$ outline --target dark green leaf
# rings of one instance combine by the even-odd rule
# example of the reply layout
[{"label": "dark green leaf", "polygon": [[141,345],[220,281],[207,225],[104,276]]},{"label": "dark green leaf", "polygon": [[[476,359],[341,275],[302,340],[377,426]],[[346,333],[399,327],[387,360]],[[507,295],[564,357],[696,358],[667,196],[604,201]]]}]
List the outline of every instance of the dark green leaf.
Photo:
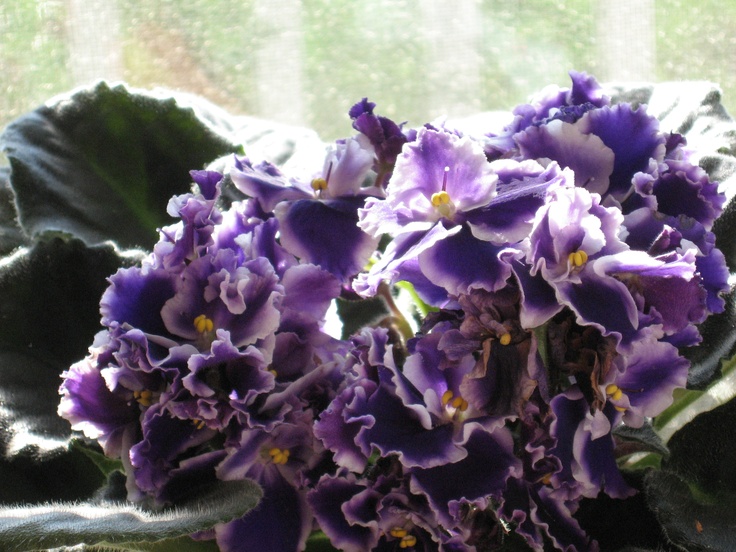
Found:
[{"label": "dark green leaf", "polygon": [[[736,398],[708,412],[700,414],[674,434],[669,441],[670,457],[664,465],[664,469],[674,472],[686,480],[699,486],[707,492],[729,491],[736,495]],[[736,523],[736,514],[734,514],[734,523]]]},{"label": "dark green leaf", "polygon": [[188,191],[191,181],[188,171],[202,168],[216,157],[241,150],[224,136],[216,132],[189,107],[193,99],[182,105],[172,98],[159,98],[150,93],[134,92],[121,85],[111,88],[104,82],[93,88],[75,92],[18,119],[9,125],[0,139],[11,166],[11,184],[15,192],[21,226],[30,236],[51,230],[68,232],[91,244],[112,240],[124,247],[151,247],[157,238],[156,228],[171,222],[166,213],[166,206],[171,196]]},{"label": "dark green leaf", "polygon": [[331,543],[328,537],[322,531],[318,531],[311,534],[307,541],[305,552],[337,552],[338,550]]},{"label": "dark green leaf", "polygon": [[77,450],[91,460],[104,476],[108,476],[115,471],[124,471],[123,465],[121,460],[111,458],[105,455],[97,443],[91,444],[86,443],[83,439],[72,439],[69,445],[71,450]]},{"label": "dark green leaf", "polygon": [[667,443],[671,454],[663,463],[661,471],[652,470],[645,479],[645,489],[648,503],[666,532],[669,539],[682,550],[693,551],[707,550],[718,551],[732,551],[734,547],[734,528],[736,524],[736,429],[736,398],[724,404],[697,416],[673,435]]},{"label": "dark green leaf", "polygon": [[[653,513],[649,509],[643,493],[638,493],[625,499],[613,499],[602,493],[596,499],[583,499],[575,516],[587,534],[599,542],[601,550],[617,551],[626,547],[656,548],[667,542]],[[643,471],[624,473],[627,483],[637,489],[642,489]]]},{"label": "dark green leaf", "polygon": [[36,449],[35,454],[56,448],[66,449],[66,441],[70,435],[69,424],[56,415],[59,398],[60,373],[72,363],[84,357],[95,335],[100,329],[99,299],[107,284],[106,278],[121,266],[128,266],[141,257],[138,253],[122,254],[110,245],[88,247],[78,240],[56,236],[40,241],[31,248],[24,248],[0,262],[0,319],[3,323],[0,327],[0,432],[2,453],[9,457],[27,447]]},{"label": "dark green leaf", "polygon": [[682,351],[684,356],[692,363],[688,376],[688,389],[704,389],[721,375],[721,365],[723,360],[733,357],[736,352],[736,290],[732,289],[725,297],[726,303],[724,312],[712,315],[699,327],[703,340],[699,346],[687,348]]},{"label": "dark green leaf", "polygon": [[635,450],[629,450],[629,453],[634,452],[652,452],[660,454],[666,457],[669,453],[668,449],[660,437],[653,428],[650,423],[646,423],[639,428],[635,428],[625,425],[618,425],[613,431],[614,436],[622,440],[635,444],[636,446]]},{"label": "dark green leaf", "polygon": [[706,494],[674,472],[651,470],[645,479],[647,499],[650,507],[655,513],[669,540],[681,550],[688,552],[710,551],[715,552],[733,552],[736,521],[736,494],[731,492],[721,492]]},{"label": "dark green leaf", "polygon": [[15,198],[10,183],[10,171],[9,167],[0,167],[0,257],[8,254],[18,247],[29,243],[27,236],[25,236],[17,222],[17,216],[14,202]]},{"label": "dark green leaf", "polygon": [[390,315],[390,310],[387,306],[385,301],[381,296],[367,299],[354,301],[342,299],[337,299],[337,308],[338,314],[343,323],[342,339],[346,339],[364,327],[374,325],[378,323],[383,319]]},{"label": "dark green leaf", "polygon": [[257,505],[262,495],[260,488],[250,480],[222,482],[211,488],[206,495],[200,496],[188,503],[180,504],[174,509],[161,512],[147,512],[129,505],[113,504],[59,504],[0,509],[0,549],[9,552],[17,552],[81,544],[98,544],[103,548],[123,550],[167,550],[135,546],[131,543],[153,543],[162,539],[173,539],[208,529],[221,522],[226,522],[241,516]]},{"label": "dark green leaf", "polygon": [[[34,435],[35,439],[31,443],[35,446],[25,446],[9,457],[3,457],[0,461],[0,504],[18,504],[43,503],[49,501],[65,501],[84,500],[93,495],[104,482],[104,478],[90,459],[77,450],[69,450],[58,447],[40,454],[38,450],[39,442],[38,437]],[[13,433],[15,440],[24,434],[17,431]]]}]

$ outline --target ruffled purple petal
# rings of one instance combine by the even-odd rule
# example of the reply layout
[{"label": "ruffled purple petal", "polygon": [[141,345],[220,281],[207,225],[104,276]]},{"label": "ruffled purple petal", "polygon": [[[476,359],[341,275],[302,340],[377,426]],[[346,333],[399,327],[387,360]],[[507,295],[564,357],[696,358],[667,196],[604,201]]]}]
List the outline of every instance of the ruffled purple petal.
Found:
[{"label": "ruffled purple petal", "polygon": [[363,427],[371,428],[375,421],[374,415],[363,406],[368,402],[368,397],[375,392],[376,384],[368,379],[359,384],[348,387],[340,393],[322,413],[314,425],[314,435],[323,442],[324,446],[334,452],[334,461],[340,466],[347,468],[353,472],[360,473],[365,469],[370,452],[366,454],[362,448],[357,442],[357,436]]},{"label": "ruffled purple petal", "polygon": [[702,168],[684,161],[673,161],[667,161],[667,168],[654,183],[652,192],[657,197],[657,210],[662,213],[673,216],[683,215],[694,218],[707,229],[711,228],[714,220],[721,214],[723,205],[725,201],[725,194],[718,194],[718,184],[710,181],[707,174]]},{"label": "ruffled purple petal", "polygon": [[466,213],[466,219],[476,237],[496,244],[513,243],[518,242],[528,236],[537,211],[545,202],[548,189],[567,185],[568,180],[572,181],[572,173],[560,170],[557,164],[550,164],[546,169],[534,161],[517,162],[510,160],[500,160],[491,163],[499,178],[498,193],[487,206]]},{"label": "ruffled purple petal", "polygon": [[498,290],[504,286],[512,273],[509,259],[503,254],[506,250],[506,246],[498,246],[475,238],[468,227],[464,226],[460,231],[437,242],[418,256],[420,267],[423,273],[433,284],[443,287],[452,295],[466,294],[473,289]]},{"label": "ruffled purple petal", "polygon": [[304,549],[307,538],[312,528],[312,516],[304,494],[296,489],[291,482],[286,480],[276,468],[266,467],[255,477],[255,473],[249,475],[256,479],[263,489],[263,497],[256,508],[250,511],[242,518],[215,527],[217,544],[222,552],[248,552],[252,550],[267,552],[298,552]]},{"label": "ruffled purple petal", "polygon": [[354,199],[329,200],[322,202],[307,200],[301,200],[290,203],[283,203],[274,211],[280,223],[281,243],[286,249],[304,262],[316,264],[333,274],[342,281],[346,281],[363,269],[378,244],[378,240],[365,233],[357,226],[358,218],[357,210],[362,204],[363,198],[358,197]]},{"label": "ruffled purple petal", "polygon": [[[272,335],[279,325],[280,313],[275,303],[284,293],[271,264],[264,257],[247,261],[239,267],[224,249],[218,257],[203,256],[189,264],[182,274],[182,279],[175,296],[168,300],[161,311],[161,316],[171,333],[195,342],[202,337],[194,322],[197,317],[204,315],[213,322],[214,329],[225,329],[230,332],[232,343],[238,347],[249,345]],[[231,300],[245,307],[241,312],[233,312],[230,305]],[[213,274],[217,275],[217,286],[209,279]],[[230,284],[235,284],[232,288],[235,298],[226,295],[231,288]],[[223,292],[222,284],[226,276],[228,285]],[[225,301],[222,300],[222,293],[226,293]]]},{"label": "ruffled purple petal", "polygon": [[167,329],[161,316],[161,311],[165,303],[175,295],[175,281],[166,270],[153,270],[135,267],[120,270],[110,278],[110,285],[104,293],[100,303],[100,309],[102,316],[102,324],[109,327],[115,324],[127,324],[150,334],[166,336],[171,335]]},{"label": "ruffled purple petal", "polygon": [[568,94],[567,102],[571,105],[580,105],[589,103],[597,107],[602,107],[609,104],[609,98],[603,93],[603,89],[594,77],[584,72],[570,71],[569,74],[572,81],[572,86]]},{"label": "ruffled purple petal", "polygon": [[519,145],[520,151],[525,158],[538,159],[548,158],[554,160],[562,167],[572,169],[576,186],[585,188],[592,192],[603,194],[607,192],[609,187],[609,180],[614,168],[614,153],[597,135],[584,133],[579,126],[557,120],[542,126],[532,126],[514,137]]},{"label": "ruffled purple petal", "polygon": [[313,198],[313,194],[308,191],[306,185],[303,189],[290,182],[273,166],[266,163],[253,167],[247,161],[240,163],[232,169],[230,175],[235,186],[246,195],[257,199],[264,212],[268,213],[272,212],[277,204],[283,201],[290,201]]},{"label": "ruffled purple petal", "polygon": [[645,301],[645,309],[654,308],[661,316],[664,330],[669,333],[679,332],[691,324],[698,324],[704,320],[707,314],[706,302],[707,292],[700,282],[700,277],[695,274],[695,257],[694,250],[689,250],[683,255],[673,254],[663,258],[653,258],[643,252],[629,251],[601,258],[594,262],[594,271],[603,276],[615,276],[619,281],[627,282],[636,293],[641,295]]},{"label": "ruffled purple petal", "polygon": [[727,292],[730,288],[728,281],[730,274],[726,263],[724,254],[718,249],[714,248],[709,254],[696,256],[695,261],[697,271],[701,277],[703,286],[706,290],[707,294],[706,304],[707,308],[710,313],[718,313],[723,312],[725,305],[725,301],[722,295]]},{"label": "ruffled purple petal", "polygon": [[[380,284],[385,281],[392,283],[403,279],[418,287],[427,288],[433,296],[445,303],[446,290],[443,294],[436,289],[426,286],[427,281],[436,288],[443,289],[440,285],[432,281],[424,272],[418,259],[421,253],[431,248],[439,241],[454,235],[462,230],[462,226],[455,226],[447,230],[443,224],[436,224],[427,232],[421,232],[402,234],[390,242],[380,260],[372,266],[369,272],[359,274],[352,284],[354,290],[360,295],[366,297],[375,295]],[[421,272],[421,279],[412,279],[412,274],[417,274],[417,267]]]},{"label": "ruffled purple petal", "polygon": [[216,199],[220,192],[220,185],[224,176],[217,171],[203,170],[190,170],[190,176],[199,188],[200,192],[205,200],[212,200]]},{"label": "ruffled purple petal", "polygon": [[178,466],[178,462],[180,455],[204,443],[214,436],[214,432],[207,429],[198,429],[197,425],[190,420],[182,420],[171,416],[162,404],[157,404],[150,407],[146,412],[142,422],[143,430],[143,440],[130,449],[130,460],[133,467],[136,486],[145,492],[157,495],[160,490],[170,479],[170,471]]},{"label": "ruffled purple petal", "polygon": [[635,110],[628,104],[622,103],[611,107],[605,107],[587,112],[579,122],[581,132],[598,136],[615,155],[613,171],[610,175],[608,193],[617,199],[625,199],[632,187],[632,178],[638,172],[646,170],[652,158],[659,162],[664,159],[665,147],[665,138],[659,131],[659,123],[657,119],[647,114],[645,107],[640,106]]},{"label": "ruffled purple petal", "polygon": [[[615,359],[617,370],[611,372],[611,378],[604,383],[613,384],[624,394],[620,399],[613,400],[609,397],[613,404],[625,410],[623,419],[626,424],[635,427],[640,427],[646,418],[657,416],[673,402],[673,390],[686,386],[690,363],[680,355],[677,347],[651,337],[638,343],[629,355]],[[602,385],[602,389],[604,393],[607,385]]]},{"label": "ruffled purple petal", "polygon": [[519,319],[522,327],[526,329],[537,328],[545,323],[562,309],[563,305],[557,299],[554,288],[542,277],[541,272],[531,276],[529,265],[515,260],[512,264],[512,268],[516,277],[522,296]]},{"label": "ruffled purple petal", "polygon": [[533,485],[521,480],[510,479],[504,495],[504,501],[500,513],[503,519],[516,525],[515,532],[522,536],[534,550],[544,550],[545,536],[552,540],[558,549],[573,552],[594,552],[598,550],[597,543],[589,538],[573,516],[573,510],[566,498],[567,494],[545,486]]},{"label": "ruffled purple petal", "polygon": [[137,422],[141,414],[139,405],[134,401],[130,401],[110,390],[100,372],[96,362],[89,357],[74,364],[61,374],[63,379],[60,390],[62,396],[58,409],[58,414],[70,422],[74,430],[83,431],[86,436],[92,439],[97,439],[104,445],[107,455],[116,456],[120,454],[119,435],[126,427]]},{"label": "ruffled purple petal", "polygon": [[[583,485],[583,495],[595,498],[601,490],[613,498],[624,498],[636,492],[625,482],[617,465],[614,453],[614,443],[610,431],[612,418],[600,411],[596,411],[595,415],[591,414],[589,405],[578,387],[572,387],[557,396],[549,403],[556,417],[551,427],[551,435],[557,439],[557,445],[550,452],[560,459],[563,470],[553,475],[553,481],[563,484],[567,481],[574,480]],[[611,405],[606,411],[616,412]]]},{"label": "ruffled purple petal", "polygon": [[304,264],[292,267],[285,272],[281,281],[286,295],[279,306],[284,313],[282,317],[282,327],[289,319],[294,318],[315,323],[321,323],[324,319],[332,300],[339,296],[341,291],[340,282],[329,272],[313,265]]},{"label": "ruffled purple petal", "polygon": [[306,496],[321,530],[330,538],[331,544],[346,552],[361,552],[373,549],[377,544],[379,535],[377,525],[370,526],[353,523],[348,521],[343,510],[354,497],[366,491],[366,487],[357,482],[354,476],[350,475],[342,477],[324,475],[319,481],[315,488]]},{"label": "ruffled purple petal", "polygon": [[625,284],[611,277],[605,278],[589,275],[584,271],[581,275],[581,282],[560,281],[555,283],[559,301],[568,306],[575,312],[579,325],[591,325],[599,329],[603,335],[612,335],[625,344],[629,343],[635,336],[639,325],[637,306]]},{"label": "ruffled purple petal", "polygon": [[465,450],[453,442],[454,428],[452,424],[446,424],[427,429],[416,416],[397,396],[386,389],[385,385],[381,385],[360,410],[373,417],[373,424],[362,427],[357,434],[356,441],[365,455],[370,455],[375,448],[384,456],[397,453],[401,462],[405,466],[431,467],[457,461],[466,455]]},{"label": "ruffled purple petal", "polygon": [[468,455],[455,462],[450,462],[426,469],[416,468],[411,469],[411,491],[426,495],[440,522],[447,527],[453,527],[458,520],[458,506],[463,503],[470,503],[482,509],[489,505],[491,497],[499,497],[504,488],[509,477],[521,475],[521,462],[513,454],[513,436],[505,429],[501,427],[490,433],[480,425],[470,424],[465,428],[467,439],[464,445]]}]

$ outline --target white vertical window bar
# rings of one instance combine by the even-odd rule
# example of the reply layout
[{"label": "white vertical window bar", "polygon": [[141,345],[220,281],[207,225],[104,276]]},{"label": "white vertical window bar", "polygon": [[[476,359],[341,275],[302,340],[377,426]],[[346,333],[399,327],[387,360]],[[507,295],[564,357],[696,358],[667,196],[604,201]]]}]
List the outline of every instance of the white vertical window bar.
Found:
[{"label": "white vertical window bar", "polygon": [[254,13],[259,31],[258,50],[254,53],[257,90],[258,116],[285,123],[297,125],[304,125],[303,69],[304,61],[304,35],[302,17],[302,5],[300,0],[271,0],[267,2],[254,1]]},{"label": "white vertical window bar", "polygon": [[69,67],[75,85],[83,85],[101,78],[109,80],[120,80],[123,76],[123,63],[119,8],[116,0],[67,0],[67,40],[69,51]]},{"label": "white vertical window bar", "polygon": [[476,0],[426,0],[419,4],[426,48],[426,56],[424,60],[428,77],[427,84],[427,98],[428,106],[434,116],[438,116],[446,114],[455,117],[466,116],[477,112],[480,108],[481,62],[479,51],[479,44],[481,28],[481,14]]},{"label": "white vertical window bar", "polygon": [[597,76],[600,81],[655,81],[656,45],[656,34],[654,0],[598,0],[596,17],[597,23],[597,38],[600,69]]}]

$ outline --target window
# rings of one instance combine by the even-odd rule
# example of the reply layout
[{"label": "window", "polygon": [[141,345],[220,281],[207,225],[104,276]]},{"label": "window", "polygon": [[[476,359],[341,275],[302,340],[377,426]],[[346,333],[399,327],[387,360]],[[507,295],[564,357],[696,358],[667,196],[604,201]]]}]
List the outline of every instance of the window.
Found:
[{"label": "window", "polygon": [[729,0],[705,0],[697,3],[684,0],[434,0],[423,2],[404,0],[364,2],[317,0],[157,0],[39,0],[0,3],[0,66],[4,67],[0,103],[1,126],[54,95],[101,78],[144,88],[161,86],[200,94],[233,113],[250,115],[315,128],[326,140],[345,135],[347,119],[337,116],[365,95],[377,103],[382,114],[418,125],[441,115],[464,116],[484,110],[509,109],[546,84],[568,85],[568,69],[588,71],[602,81],[710,80],[722,86],[726,108],[736,113],[736,56],[730,55],[736,45],[736,3]]}]

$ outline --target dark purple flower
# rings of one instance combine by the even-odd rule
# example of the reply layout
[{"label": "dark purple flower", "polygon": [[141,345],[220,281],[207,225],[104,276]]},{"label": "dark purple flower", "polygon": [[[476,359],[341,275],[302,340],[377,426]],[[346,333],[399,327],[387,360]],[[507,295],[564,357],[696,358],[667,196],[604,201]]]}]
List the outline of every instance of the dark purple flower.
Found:
[{"label": "dark purple flower", "polygon": [[331,272],[344,282],[362,270],[378,244],[377,240],[369,236],[356,226],[358,219],[357,210],[362,207],[367,197],[383,193],[375,188],[364,188],[363,184],[373,163],[372,153],[368,151],[358,138],[353,138],[337,144],[335,149],[327,155],[325,171],[306,183],[296,180],[289,180],[271,165],[252,166],[247,160],[237,161],[231,173],[232,180],[242,192],[258,200],[264,212],[273,213],[279,222],[280,244],[303,262],[316,264]]},{"label": "dark purple flower", "polygon": [[351,107],[349,115],[353,121],[353,128],[368,139],[375,153],[375,162],[373,168],[377,175],[375,185],[382,188],[390,176],[397,158],[406,142],[413,139],[412,133],[405,134],[402,128],[403,124],[398,125],[386,117],[374,115],[375,103],[369,102],[366,97],[362,100]]},{"label": "dark purple flower", "polygon": [[243,517],[216,527],[217,542],[222,551],[235,552],[256,548],[276,552],[302,551],[312,527],[312,513],[306,501],[306,492],[301,487],[299,473],[310,468],[320,459],[321,449],[319,442],[314,439],[310,425],[312,418],[307,412],[300,412],[269,431],[260,428],[243,430],[238,439],[227,447],[228,455],[217,468],[218,477],[224,480],[253,479],[263,488],[264,496],[258,506]]},{"label": "dark purple flower", "polygon": [[646,419],[658,415],[673,402],[673,390],[685,387],[690,363],[680,355],[676,347],[667,342],[659,341],[651,334],[647,339],[641,340],[630,354],[617,356],[614,360],[612,367],[599,384],[599,393],[605,396],[607,401],[613,404],[616,410],[623,413],[623,422],[632,427],[640,427]]},{"label": "dark purple flower", "polygon": [[58,409],[59,415],[70,422],[73,430],[82,431],[88,438],[98,440],[107,455],[119,458],[124,451],[123,444],[123,432],[135,432],[141,413],[140,405],[132,398],[115,392],[115,388],[110,388],[101,371],[113,361],[114,349],[110,347],[106,333],[100,333],[86,358],[74,364],[61,375],[63,379],[60,390],[62,396]]},{"label": "dark purple flower", "polygon": [[620,420],[621,415],[611,403],[603,410],[595,410],[591,413],[591,407],[578,387],[574,386],[556,396],[549,404],[556,417],[550,428],[550,435],[557,440],[556,446],[549,452],[560,459],[562,469],[551,476],[554,485],[559,487],[566,483],[580,485],[580,495],[595,498],[601,491],[614,498],[625,498],[637,492],[624,479],[616,463],[613,438],[611,432],[612,427]]}]

